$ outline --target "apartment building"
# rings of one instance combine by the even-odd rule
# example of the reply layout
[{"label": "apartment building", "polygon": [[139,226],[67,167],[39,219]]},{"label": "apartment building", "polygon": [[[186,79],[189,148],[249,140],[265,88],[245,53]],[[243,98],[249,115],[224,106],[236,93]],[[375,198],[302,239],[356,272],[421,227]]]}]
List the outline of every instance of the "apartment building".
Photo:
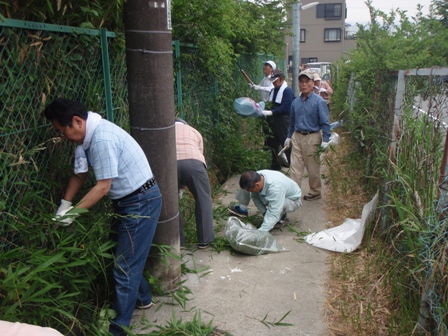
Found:
[{"label": "apartment building", "polygon": [[[356,46],[356,40],[350,32],[349,25],[344,22],[347,15],[346,0],[320,0],[317,5],[300,11],[300,36],[299,57],[301,65],[311,62],[333,62],[340,58],[345,51]],[[288,71],[292,72],[293,37],[287,35],[286,42],[286,53],[288,61]],[[312,0],[301,0],[301,6],[316,2]],[[288,14],[292,23],[293,12],[292,7]],[[291,32],[294,31],[291,24]]]}]

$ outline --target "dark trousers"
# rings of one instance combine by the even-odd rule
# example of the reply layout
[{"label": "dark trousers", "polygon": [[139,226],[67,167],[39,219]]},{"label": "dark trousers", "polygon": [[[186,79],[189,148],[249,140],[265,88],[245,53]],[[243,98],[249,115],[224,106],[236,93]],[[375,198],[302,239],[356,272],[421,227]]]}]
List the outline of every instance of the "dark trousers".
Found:
[{"label": "dark trousers", "polygon": [[[178,184],[179,188],[185,185],[192,194],[195,200],[195,211],[197,235],[198,243],[205,244],[213,242],[215,238],[213,223],[213,208],[208,175],[204,163],[198,160],[189,159],[177,161],[178,175]],[[180,220],[179,227],[181,247],[185,244],[185,238],[181,216],[179,216]]]},{"label": "dark trousers", "polygon": [[[266,140],[266,146],[270,148],[272,156],[272,160],[270,170],[281,170],[281,166],[278,154],[282,147],[283,148],[287,135],[289,124],[289,115],[285,115],[277,116],[274,115],[267,120],[269,125],[269,129],[267,131],[265,128]],[[290,162],[291,148],[285,152],[289,164]]]}]

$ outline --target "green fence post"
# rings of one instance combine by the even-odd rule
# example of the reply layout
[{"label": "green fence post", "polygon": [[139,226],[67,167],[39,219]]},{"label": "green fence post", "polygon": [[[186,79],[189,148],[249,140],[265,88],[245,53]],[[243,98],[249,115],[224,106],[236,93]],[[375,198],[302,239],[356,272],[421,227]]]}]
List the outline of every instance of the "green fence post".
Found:
[{"label": "green fence post", "polygon": [[110,68],[108,48],[108,44],[107,31],[105,28],[101,28],[100,31],[101,48],[102,56],[102,65],[103,69],[104,85],[106,104],[106,116],[108,121],[114,122],[113,109],[112,98],[112,94],[110,74]]},{"label": "green fence post", "polygon": [[183,109],[182,88],[182,75],[180,61],[180,40],[175,40],[177,41],[173,41],[175,48],[175,58],[176,74],[176,78],[177,100],[177,105],[179,113],[179,117],[183,119]]},{"label": "green fence post", "polygon": [[214,91],[215,97],[218,97],[219,93],[219,83],[215,78],[214,83]]}]

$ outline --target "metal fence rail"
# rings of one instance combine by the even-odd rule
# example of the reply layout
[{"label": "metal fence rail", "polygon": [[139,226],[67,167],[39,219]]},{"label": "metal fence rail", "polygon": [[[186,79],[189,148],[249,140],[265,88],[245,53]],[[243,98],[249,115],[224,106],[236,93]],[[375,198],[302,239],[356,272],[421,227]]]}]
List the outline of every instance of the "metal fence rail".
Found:
[{"label": "metal fence rail", "polygon": [[[418,249],[418,257],[421,263],[419,270],[415,272],[415,278],[420,279],[421,301],[417,329],[421,333],[428,332],[439,335],[446,335],[448,331],[448,324],[447,317],[448,307],[446,299],[448,294],[446,255],[448,244],[447,236],[448,226],[446,219],[448,212],[448,172],[447,168],[448,146],[446,134],[447,130],[446,123],[448,119],[448,68],[435,67],[426,69],[401,70],[398,76],[397,91],[395,103],[395,113],[401,120],[401,129],[394,132],[401,134],[398,142],[396,159],[398,167],[406,167],[403,173],[412,176],[414,172],[414,187],[409,191],[420,198],[415,200],[416,215],[422,216],[422,224],[417,242]],[[418,126],[418,136],[413,132],[405,132],[412,127],[414,121]],[[404,152],[411,152],[411,148],[414,155],[409,155]],[[408,147],[409,142],[416,145]]]},{"label": "metal fence rail", "polygon": [[[68,144],[60,142],[55,133],[50,133],[47,121],[40,114],[47,102],[58,96],[64,96],[89,102],[89,108],[97,111],[112,120],[113,100],[116,107],[114,111],[116,122],[123,125],[126,121],[126,78],[123,48],[120,47],[121,40],[113,33],[98,30],[82,29],[14,20],[0,21],[0,159],[0,165],[2,180],[2,195],[0,205],[1,213],[2,249],[15,242],[20,237],[21,226],[31,222],[41,223],[41,213],[48,213],[50,196],[59,194],[61,177],[49,167],[70,165],[70,157],[63,148]],[[102,54],[103,49],[109,49],[110,53]],[[113,65],[109,67],[109,57],[113,60]],[[111,76],[114,80],[114,87],[111,86]]]},{"label": "metal fence rail", "polygon": [[[58,196],[67,178],[66,174],[71,171],[71,151],[66,148],[69,144],[60,141],[56,134],[50,130],[48,122],[40,115],[45,105],[56,97],[63,96],[85,102],[87,107],[129,131],[129,118],[127,96],[126,67],[124,36],[103,30],[96,30],[6,19],[0,23],[0,172],[2,187],[0,200],[2,241],[0,251],[14,243],[20,235],[21,225],[42,222],[41,215],[51,213],[53,204],[60,202],[50,198]],[[174,75],[176,113],[197,127],[203,134],[206,144],[206,158],[211,159],[213,150],[213,127],[218,127],[221,114],[234,113],[228,110],[223,111],[215,107],[217,99],[224,100],[230,107],[233,99],[248,92],[247,85],[236,67],[228,70],[234,73],[234,85],[230,88],[221,86],[217,80],[201,73],[196,46],[174,41]],[[245,70],[253,74],[254,80],[261,80],[263,62],[267,59],[264,55],[255,56],[242,56],[240,61]],[[284,60],[276,60],[281,66],[286,64]]]},{"label": "metal fence rail", "polygon": [[390,314],[391,334],[406,334],[412,331],[421,334],[448,335],[448,288],[446,256],[448,249],[447,231],[448,197],[448,172],[446,163],[448,156],[447,130],[448,114],[448,68],[434,67],[426,69],[415,69],[395,71],[375,71],[368,80],[356,73],[344,73],[343,69],[337,69],[335,75],[347,78],[347,84],[338,82],[345,90],[344,125],[356,143],[358,160],[365,165],[366,184],[374,188],[383,188],[381,195],[380,220],[374,230],[383,243],[392,262],[388,278],[399,286],[392,285],[392,304],[397,310]]}]

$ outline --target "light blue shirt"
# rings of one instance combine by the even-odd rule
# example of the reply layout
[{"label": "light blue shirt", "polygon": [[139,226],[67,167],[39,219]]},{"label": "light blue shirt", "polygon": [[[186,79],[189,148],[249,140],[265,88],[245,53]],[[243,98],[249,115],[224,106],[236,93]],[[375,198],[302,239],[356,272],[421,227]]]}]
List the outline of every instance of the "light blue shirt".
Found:
[{"label": "light blue shirt", "polygon": [[284,206],[285,199],[289,199],[293,201],[298,201],[301,197],[301,190],[297,183],[282,173],[277,171],[267,170],[261,170],[256,172],[264,176],[264,185],[262,191],[258,193],[251,192],[250,195],[259,211],[264,214],[264,220],[259,230],[264,231],[270,231],[280,219]]},{"label": "light blue shirt", "polygon": [[112,184],[108,195],[112,199],[118,199],[128,195],[139,188],[148,180],[153,177],[153,174],[145,154],[140,146],[131,135],[118,126],[104,119],[102,119],[94,131],[92,137],[90,146],[86,151],[87,158],[89,163],[92,167],[97,180],[112,179]]},{"label": "light blue shirt", "polygon": [[322,130],[323,142],[329,142],[330,134],[329,112],[328,107],[324,99],[313,92],[311,92],[309,96],[304,100],[301,95],[293,101],[291,106],[290,123],[287,137],[291,138],[294,131],[307,132],[317,132]]}]

